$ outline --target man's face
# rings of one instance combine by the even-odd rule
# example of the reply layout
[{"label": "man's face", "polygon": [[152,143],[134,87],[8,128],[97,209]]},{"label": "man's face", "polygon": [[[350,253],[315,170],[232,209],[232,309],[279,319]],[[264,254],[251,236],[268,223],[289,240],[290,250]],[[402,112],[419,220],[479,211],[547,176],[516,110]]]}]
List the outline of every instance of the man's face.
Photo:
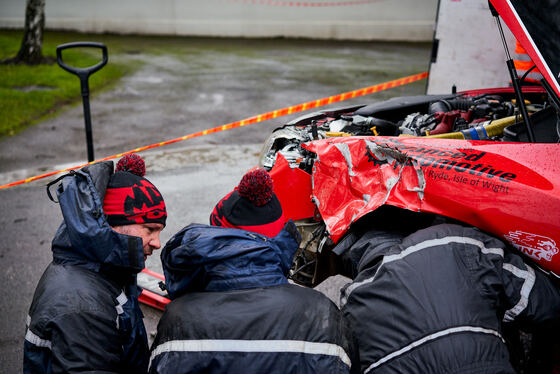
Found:
[{"label": "man's face", "polygon": [[144,256],[145,261],[152,253],[154,249],[159,249],[161,246],[159,236],[165,225],[158,223],[145,223],[143,224],[133,224],[129,225],[119,226],[112,227],[114,231],[126,235],[139,237],[142,239]]}]

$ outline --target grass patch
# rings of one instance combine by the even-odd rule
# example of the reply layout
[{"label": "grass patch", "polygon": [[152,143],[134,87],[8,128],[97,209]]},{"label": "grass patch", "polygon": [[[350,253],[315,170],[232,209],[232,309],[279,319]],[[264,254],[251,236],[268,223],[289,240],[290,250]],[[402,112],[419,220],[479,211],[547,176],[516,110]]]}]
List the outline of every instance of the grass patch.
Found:
[{"label": "grass patch", "polygon": [[[80,80],[77,76],[65,71],[55,63],[34,66],[20,65],[0,65],[0,133],[0,137],[14,134],[18,131],[30,125],[40,121],[55,113],[66,105],[81,102]],[[127,66],[110,62],[89,78],[90,95],[115,82],[131,69]],[[63,61],[68,65],[78,67],[92,66],[101,60],[101,49],[81,49],[63,50]],[[15,56],[18,52],[22,36],[22,31],[0,31],[0,60]],[[49,57],[56,58],[56,46],[70,41],[83,40],[75,35],[48,32],[44,34],[43,55]],[[111,49],[108,45],[110,59],[111,55]]]}]

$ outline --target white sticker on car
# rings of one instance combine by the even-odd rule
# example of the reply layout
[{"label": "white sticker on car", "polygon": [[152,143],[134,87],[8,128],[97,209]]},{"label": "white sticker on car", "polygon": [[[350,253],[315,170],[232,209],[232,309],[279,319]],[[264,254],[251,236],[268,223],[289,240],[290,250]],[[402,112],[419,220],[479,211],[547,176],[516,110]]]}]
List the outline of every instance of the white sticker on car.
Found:
[{"label": "white sticker on car", "polygon": [[537,260],[542,259],[551,262],[553,256],[559,252],[558,248],[554,240],[548,237],[518,230],[516,231],[511,231],[504,236],[508,241],[521,251],[531,257]]}]

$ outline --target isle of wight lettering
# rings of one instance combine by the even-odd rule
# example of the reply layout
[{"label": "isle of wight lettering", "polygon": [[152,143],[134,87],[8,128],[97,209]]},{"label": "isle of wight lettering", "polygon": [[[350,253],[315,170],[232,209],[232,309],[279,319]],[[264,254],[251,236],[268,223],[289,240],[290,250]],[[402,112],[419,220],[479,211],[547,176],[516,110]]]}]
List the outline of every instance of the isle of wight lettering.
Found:
[{"label": "isle of wight lettering", "polygon": [[464,175],[451,175],[444,171],[440,171],[429,169],[427,172],[427,177],[435,181],[443,181],[466,185],[470,185],[474,187],[479,187],[487,189],[492,191],[496,193],[509,193],[509,186],[503,183],[476,178],[468,177]]},{"label": "isle of wight lettering", "polygon": [[418,146],[406,145],[394,140],[389,140],[398,145],[398,151],[404,153],[409,156],[406,163],[412,165],[413,162],[425,169],[428,178],[435,181],[460,184],[488,190],[497,193],[501,193],[510,194],[510,188],[509,183],[517,178],[516,174],[502,167],[497,167],[485,161],[487,154],[485,151],[467,150],[440,149],[423,146]]}]

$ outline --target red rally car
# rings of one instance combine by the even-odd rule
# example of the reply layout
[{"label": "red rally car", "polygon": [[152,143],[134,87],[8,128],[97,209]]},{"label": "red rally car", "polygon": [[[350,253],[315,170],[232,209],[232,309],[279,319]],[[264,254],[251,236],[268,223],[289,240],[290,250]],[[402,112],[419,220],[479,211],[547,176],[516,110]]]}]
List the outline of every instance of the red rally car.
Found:
[{"label": "red rally car", "polygon": [[344,264],[336,250],[339,243],[372,220],[391,221],[393,225],[408,229],[443,220],[457,220],[477,227],[508,242],[554,277],[560,275],[560,121],[560,9],[547,1],[492,0],[493,12],[499,24],[498,14],[523,46],[543,78],[538,85],[523,86],[524,77],[518,77],[510,59],[503,67],[512,71],[511,87],[480,89],[448,94],[394,98],[384,102],[320,111],[296,119],[275,130],[264,145],[259,165],[270,171],[275,183],[275,189],[287,217],[296,221],[304,239],[292,267],[292,280],[312,287],[330,275],[344,272]]},{"label": "red rally car", "polygon": [[[289,277],[297,283],[313,288],[331,275],[342,274],[354,278],[352,260],[344,250],[371,227],[395,230],[405,234],[439,223],[457,221],[474,226],[503,240],[536,264],[558,285],[560,274],[560,37],[560,8],[555,0],[491,0],[487,18],[495,17],[506,52],[503,70],[508,70],[511,82],[507,87],[478,89],[433,95],[394,98],[386,101],[315,112],[290,121],[274,131],[264,144],[259,163],[273,178],[275,192],[281,202],[285,217],[295,221],[303,239],[293,262]],[[559,350],[556,341],[548,341],[549,350],[535,343],[528,349],[526,336],[515,331],[515,342],[507,341],[517,368],[525,366],[522,361],[537,361],[544,357],[557,357]],[[522,77],[517,74],[502,30],[500,16],[529,56],[532,65]],[[161,309],[168,303],[165,292],[144,290],[140,301]],[[164,277],[146,270],[139,278],[139,282],[155,284]],[[523,85],[526,78],[534,78],[537,71],[543,78],[531,86]]]}]

